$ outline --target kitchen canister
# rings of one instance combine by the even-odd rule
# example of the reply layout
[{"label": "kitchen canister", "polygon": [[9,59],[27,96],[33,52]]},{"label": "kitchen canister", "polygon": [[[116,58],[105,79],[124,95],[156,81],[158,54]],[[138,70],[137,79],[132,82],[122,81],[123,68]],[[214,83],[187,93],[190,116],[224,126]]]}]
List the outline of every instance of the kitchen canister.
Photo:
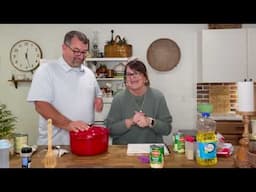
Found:
[{"label": "kitchen canister", "polygon": [[15,136],[15,153],[16,153],[20,154],[21,152],[22,147],[28,145],[28,134],[20,133],[16,133]]},{"label": "kitchen canister", "polygon": [[0,168],[9,168],[9,149],[11,146],[10,142],[6,139],[1,139],[0,142]]}]

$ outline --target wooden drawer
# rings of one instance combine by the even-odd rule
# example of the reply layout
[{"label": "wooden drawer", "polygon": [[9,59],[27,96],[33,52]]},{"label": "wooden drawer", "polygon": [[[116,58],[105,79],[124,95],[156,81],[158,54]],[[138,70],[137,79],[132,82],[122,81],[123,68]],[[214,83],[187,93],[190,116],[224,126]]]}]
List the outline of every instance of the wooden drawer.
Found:
[{"label": "wooden drawer", "polygon": [[239,145],[239,141],[242,137],[242,135],[227,135],[223,134],[224,139],[225,137],[225,142],[228,143],[232,143],[234,145]]},{"label": "wooden drawer", "polygon": [[239,141],[242,137],[243,132],[244,128],[244,125],[242,121],[216,121],[216,131],[223,135],[224,139],[225,137],[225,142],[232,143],[234,145],[238,145],[239,143]]},{"label": "wooden drawer", "polygon": [[240,135],[242,134],[244,129],[244,125],[242,121],[216,121],[216,130],[222,134],[236,134]]}]

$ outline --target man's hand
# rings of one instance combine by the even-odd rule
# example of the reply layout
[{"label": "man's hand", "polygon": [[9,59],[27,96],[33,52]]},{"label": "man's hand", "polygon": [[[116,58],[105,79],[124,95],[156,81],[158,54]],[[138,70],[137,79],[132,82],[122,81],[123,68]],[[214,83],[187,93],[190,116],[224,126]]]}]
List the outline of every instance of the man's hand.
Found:
[{"label": "man's hand", "polygon": [[78,132],[79,130],[81,131],[85,131],[89,129],[90,127],[91,126],[87,123],[82,121],[71,121],[68,125],[67,129],[70,131],[73,131]]},{"label": "man's hand", "polygon": [[97,97],[96,99],[95,97],[94,105],[96,113],[97,112],[101,112],[103,109],[103,99],[101,97]]}]

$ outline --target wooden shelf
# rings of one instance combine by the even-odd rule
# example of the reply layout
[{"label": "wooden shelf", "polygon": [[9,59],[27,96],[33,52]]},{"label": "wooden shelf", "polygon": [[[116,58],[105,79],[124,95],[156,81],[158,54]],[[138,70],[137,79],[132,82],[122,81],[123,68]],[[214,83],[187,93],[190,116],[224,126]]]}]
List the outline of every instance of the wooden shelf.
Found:
[{"label": "wooden shelf", "polygon": [[123,77],[116,77],[114,78],[97,78],[97,80],[102,81],[122,81],[123,79]]},{"label": "wooden shelf", "polygon": [[108,58],[86,58],[86,61],[128,61],[129,59],[130,58],[124,57],[123,58],[117,57],[110,57]]},{"label": "wooden shelf", "polygon": [[17,90],[18,87],[18,83],[23,82],[32,82],[32,80],[28,79],[21,80],[13,79],[12,80],[8,80],[9,82],[13,82],[14,85]]}]

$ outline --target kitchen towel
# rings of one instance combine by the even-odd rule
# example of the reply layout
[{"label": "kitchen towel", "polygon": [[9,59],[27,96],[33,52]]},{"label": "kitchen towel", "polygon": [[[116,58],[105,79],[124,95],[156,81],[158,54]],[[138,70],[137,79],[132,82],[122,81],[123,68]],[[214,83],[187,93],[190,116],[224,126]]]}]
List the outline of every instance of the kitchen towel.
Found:
[{"label": "kitchen towel", "polygon": [[238,102],[238,111],[241,112],[253,112],[255,111],[254,106],[254,85],[253,81],[244,81],[242,82],[238,82],[237,84]]}]

